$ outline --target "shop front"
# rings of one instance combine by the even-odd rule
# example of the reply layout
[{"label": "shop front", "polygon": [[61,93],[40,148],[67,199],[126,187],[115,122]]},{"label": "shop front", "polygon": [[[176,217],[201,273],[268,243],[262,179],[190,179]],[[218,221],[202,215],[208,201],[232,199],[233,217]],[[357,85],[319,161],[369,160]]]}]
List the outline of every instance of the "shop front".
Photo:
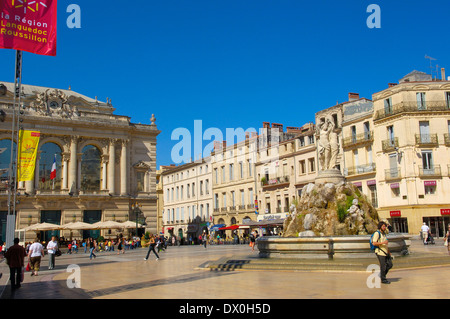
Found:
[{"label": "shop front", "polygon": [[446,209],[440,209],[441,216],[428,217],[424,217],[423,220],[429,227],[431,233],[433,237],[440,238],[445,237],[446,231],[448,227],[450,224],[450,208]]}]

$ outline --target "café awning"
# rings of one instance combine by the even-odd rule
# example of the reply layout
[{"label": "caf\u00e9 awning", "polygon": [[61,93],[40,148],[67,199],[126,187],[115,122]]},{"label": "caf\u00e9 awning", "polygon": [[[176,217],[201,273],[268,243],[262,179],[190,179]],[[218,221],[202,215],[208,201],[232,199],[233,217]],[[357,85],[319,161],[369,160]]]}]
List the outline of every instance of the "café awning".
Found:
[{"label": "caf\u00e9 awning", "polygon": [[219,228],[219,230],[234,230],[239,228],[239,225],[230,225],[232,226],[224,227]]}]

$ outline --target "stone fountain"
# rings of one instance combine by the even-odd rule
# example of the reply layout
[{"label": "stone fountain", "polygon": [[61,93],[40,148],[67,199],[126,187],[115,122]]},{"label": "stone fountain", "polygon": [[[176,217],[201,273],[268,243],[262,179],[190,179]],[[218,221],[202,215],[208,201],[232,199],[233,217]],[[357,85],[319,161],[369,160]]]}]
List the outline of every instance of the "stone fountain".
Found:
[{"label": "stone fountain", "polygon": [[[285,219],[282,237],[263,237],[258,240],[259,257],[296,258],[358,258],[373,257],[374,253],[370,249],[369,240],[372,233],[376,231],[379,220],[378,213],[364,194],[351,183],[347,183],[344,177],[336,167],[338,144],[332,118],[327,118],[325,122],[319,123],[317,132],[319,165],[319,171],[314,183],[306,185],[298,202],[290,207],[290,215]],[[392,235],[388,236],[390,252],[394,255],[402,255],[407,254],[410,243],[409,236],[405,235]]]}]

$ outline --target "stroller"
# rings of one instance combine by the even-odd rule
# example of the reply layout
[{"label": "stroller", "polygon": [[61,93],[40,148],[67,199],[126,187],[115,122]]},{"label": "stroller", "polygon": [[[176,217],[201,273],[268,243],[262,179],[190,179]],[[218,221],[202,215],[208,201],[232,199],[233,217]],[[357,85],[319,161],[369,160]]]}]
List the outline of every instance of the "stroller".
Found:
[{"label": "stroller", "polygon": [[434,238],[432,237],[431,232],[428,232],[428,235],[426,244],[435,244]]}]

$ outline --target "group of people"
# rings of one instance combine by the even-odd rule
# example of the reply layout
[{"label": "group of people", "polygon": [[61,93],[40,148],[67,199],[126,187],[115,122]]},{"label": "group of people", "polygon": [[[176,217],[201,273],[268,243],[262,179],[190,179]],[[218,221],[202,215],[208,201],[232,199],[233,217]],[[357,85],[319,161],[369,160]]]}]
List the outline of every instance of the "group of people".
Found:
[{"label": "group of people", "polygon": [[[25,264],[25,257],[28,257],[29,270],[31,271],[31,276],[38,276],[38,272],[40,268],[41,259],[44,255],[44,246],[40,243],[39,239],[35,239],[34,242],[25,248],[19,244],[19,238],[15,238],[13,242],[14,244],[5,252],[4,256],[10,269],[10,280],[12,289],[20,288],[24,276],[23,271]],[[55,257],[59,249],[56,237],[53,237],[47,244],[47,250],[49,257],[49,269],[54,269],[55,261]]]}]

